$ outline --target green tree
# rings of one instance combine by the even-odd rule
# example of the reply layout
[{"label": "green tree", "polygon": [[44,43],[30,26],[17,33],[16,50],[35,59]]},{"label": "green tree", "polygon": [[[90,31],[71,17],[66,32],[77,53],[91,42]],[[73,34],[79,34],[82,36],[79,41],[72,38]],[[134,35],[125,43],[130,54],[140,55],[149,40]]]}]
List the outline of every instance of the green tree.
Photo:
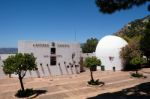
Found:
[{"label": "green tree", "polygon": [[95,51],[98,41],[96,38],[89,38],[91,39],[87,39],[86,44],[85,42],[82,46],[82,49],[83,53],[90,53],[95,52]]},{"label": "green tree", "polygon": [[94,56],[92,57],[87,57],[84,62],[84,66],[90,69],[91,82],[92,80],[94,83],[93,73],[93,69],[96,68],[96,67],[101,65],[101,61],[95,57]]},{"label": "green tree", "polygon": [[[111,14],[117,11],[130,9],[134,6],[139,6],[145,3],[146,2],[150,1],[150,0],[96,0],[96,4],[99,8],[100,12],[105,13]],[[150,6],[149,4],[148,9],[150,12]]]},{"label": "green tree", "polygon": [[147,57],[148,63],[150,63],[150,19],[146,26],[146,28],[144,32],[144,36],[141,40],[141,49],[145,56]]},{"label": "green tree", "polygon": [[144,62],[144,58],[143,58],[140,56],[135,56],[137,57],[133,57],[130,61],[130,64],[135,67],[133,68],[136,70],[136,74],[138,74],[138,70],[142,67],[141,66]]},{"label": "green tree", "polygon": [[137,36],[143,35],[143,33],[144,33],[147,22],[146,19],[147,21],[150,17],[150,16],[147,16],[141,19],[137,19],[129,23],[122,28],[119,32],[115,33],[115,35],[119,36],[125,39],[127,38],[125,37],[131,38]]},{"label": "green tree", "polygon": [[4,61],[2,62],[4,63],[3,70],[5,74],[13,74],[13,73],[17,75],[18,75],[18,76],[20,83],[22,91],[24,91],[23,78],[25,77],[27,70],[37,70],[37,65],[35,64],[36,58],[32,55],[34,54],[26,54],[18,53],[20,54],[16,54],[15,56],[10,56]]},{"label": "green tree", "polygon": [[133,61],[138,59],[136,58],[138,57],[139,58],[140,56],[140,59],[143,55],[140,49],[140,43],[142,36],[136,36],[130,39],[128,39],[128,45],[125,46],[125,48],[124,46],[120,52],[120,56],[124,65],[124,70],[126,70],[135,69],[135,65],[132,64],[134,64]]}]

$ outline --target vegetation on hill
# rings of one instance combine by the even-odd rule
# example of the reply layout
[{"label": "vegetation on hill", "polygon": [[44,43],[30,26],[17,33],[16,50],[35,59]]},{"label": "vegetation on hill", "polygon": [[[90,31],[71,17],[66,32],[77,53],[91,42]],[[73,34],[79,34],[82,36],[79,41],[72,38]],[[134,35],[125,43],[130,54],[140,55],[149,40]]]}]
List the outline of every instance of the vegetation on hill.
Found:
[{"label": "vegetation on hill", "polygon": [[[125,66],[124,68],[125,70],[136,69],[136,70],[140,68],[142,64],[146,64],[150,59],[150,53],[149,55],[150,49],[150,16],[149,16],[145,17],[146,18],[136,20],[128,24],[118,32],[115,35],[119,36],[125,39],[128,43],[129,44],[125,46],[120,53],[120,55],[122,59]],[[146,56],[146,59],[143,57]],[[147,58],[147,62],[146,60]]]},{"label": "vegetation on hill", "polygon": [[143,34],[145,30],[146,25],[148,22],[150,18],[150,16],[147,16],[147,17],[140,19],[138,19],[129,23],[122,28],[119,32],[115,33],[115,35],[122,37],[127,40],[127,36],[129,38],[135,37],[133,36],[138,36],[143,35]]}]

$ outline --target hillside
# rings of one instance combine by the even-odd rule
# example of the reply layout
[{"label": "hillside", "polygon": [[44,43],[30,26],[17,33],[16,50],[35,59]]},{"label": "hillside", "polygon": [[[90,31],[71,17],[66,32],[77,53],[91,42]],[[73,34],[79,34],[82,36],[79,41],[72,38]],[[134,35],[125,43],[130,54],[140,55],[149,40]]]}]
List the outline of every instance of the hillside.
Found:
[{"label": "hillside", "polygon": [[136,35],[142,35],[143,31],[144,32],[146,24],[150,18],[150,14],[149,16],[147,16],[141,19],[137,19],[129,23],[122,28],[119,32],[115,33],[115,35],[122,37],[126,36],[132,38],[130,37],[134,37]]},{"label": "hillside", "polygon": [[18,49],[16,48],[0,48],[0,54],[13,54],[18,53]]}]

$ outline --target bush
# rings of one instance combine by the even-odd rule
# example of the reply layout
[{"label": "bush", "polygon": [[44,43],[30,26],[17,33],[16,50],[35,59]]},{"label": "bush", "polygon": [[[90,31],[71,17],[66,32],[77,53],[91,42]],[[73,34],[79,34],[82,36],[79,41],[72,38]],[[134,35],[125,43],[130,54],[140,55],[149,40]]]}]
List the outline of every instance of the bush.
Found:
[{"label": "bush", "polygon": [[92,80],[88,81],[88,84],[91,85],[104,85],[104,82],[100,82],[99,79],[95,80],[96,81]]},{"label": "bush", "polygon": [[138,73],[131,73],[132,78],[133,77],[140,78],[148,78],[142,74]]},{"label": "bush", "polygon": [[35,95],[35,91],[32,89],[25,89],[24,91],[20,89],[20,91],[19,89],[15,96],[20,98],[24,97],[28,97],[33,95],[34,93]]}]

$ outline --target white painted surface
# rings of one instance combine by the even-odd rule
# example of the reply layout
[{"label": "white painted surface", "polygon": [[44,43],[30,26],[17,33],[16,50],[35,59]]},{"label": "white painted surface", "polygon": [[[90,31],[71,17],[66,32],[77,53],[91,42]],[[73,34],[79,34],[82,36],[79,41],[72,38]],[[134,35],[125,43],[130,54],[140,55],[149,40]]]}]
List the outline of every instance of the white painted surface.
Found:
[{"label": "white painted surface", "polygon": [[[126,44],[127,46],[127,42],[123,39],[119,37],[115,36],[114,36],[108,35],[110,36],[106,36],[101,39],[98,43],[97,47],[96,48],[96,57],[100,59],[102,63],[102,64],[105,68],[105,70],[113,70],[113,67],[115,67],[115,70],[121,70],[123,66],[122,65],[120,57],[120,54],[121,48],[125,46]],[[114,59],[110,60],[110,58],[111,57]]]},{"label": "white painted surface", "polygon": [[[74,74],[78,72],[80,72],[80,66],[79,64],[81,51],[80,44],[78,43],[70,43],[58,42],[40,41],[19,41],[18,46],[18,52],[21,53],[33,53],[36,58],[37,58],[36,63],[37,61],[38,70],[40,77],[52,75],[59,75],[70,74]],[[50,65],[50,57],[52,56],[56,56],[57,63],[54,66]],[[30,72],[32,73],[27,73],[27,76],[30,76],[37,77],[37,72]],[[56,54],[51,54],[51,48],[55,48],[56,48]],[[75,56],[72,60],[72,55],[74,52]],[[53,47],[52,44],[53,43],[55,43],[55,46]],[[36,44],[41,46],[34,46],[32,45],[37,45]],[[78,66],[76,69],[75,65],[79,65]],[[41,44],[44,44],[48,46],[44,46]],[[74,65],[72,67],[70,64],[70,63]],[[75,61],[75,64],[72,62]],[[60,62],[60,66],[58,65]],[[42,64],[42,66],[39,65]],[[68,67],[68,68],[65,67],[69,66]],[[64,63],[65,61],[65,65]],[[47,65],[48,63],[48,67]]]}]

